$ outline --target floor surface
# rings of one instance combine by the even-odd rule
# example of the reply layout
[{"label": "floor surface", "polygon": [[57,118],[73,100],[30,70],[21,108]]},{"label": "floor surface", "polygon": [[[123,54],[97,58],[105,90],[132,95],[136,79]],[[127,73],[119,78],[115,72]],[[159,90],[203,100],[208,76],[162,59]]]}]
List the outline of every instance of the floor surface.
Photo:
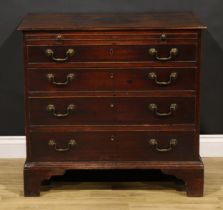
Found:
[{"label": "floor surface", "polygon": [[175,191],[175,185],[172,181],[160,182],[155,181],[145,182],[91,182],[68,182],[54,181],[48,186],[43,186],[43,190],[41,193],[41,197],[27,198],[23,197],[23,159],[0,159],[0,210],[84,210],[146,210],[150,209],[157,210],[174,210],[178,209],[185,210],[223,210],[223,158],[204,158],[205,170],[205,195],[201,198],[192,198],[186,197],[185,191]]}]

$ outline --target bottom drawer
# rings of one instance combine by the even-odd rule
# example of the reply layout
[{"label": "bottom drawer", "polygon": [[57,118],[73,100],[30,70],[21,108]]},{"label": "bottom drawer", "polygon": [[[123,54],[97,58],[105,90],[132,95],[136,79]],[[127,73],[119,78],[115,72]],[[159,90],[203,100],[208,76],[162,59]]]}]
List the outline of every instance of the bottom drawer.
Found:
[{"label": "bottom drawer", "polygon": [[137,132],[117,133],[117,148],[116,159],[121,161],[130,160],[141,161],[145,160],[156,161],[177,161],[194,160],[199,158],[199,153],[196,149],[196,140],[194,132],[178,132],[170,131],[172,132],[160,131],[151,131],[149,132]]},{"label": "bottom drawer", "polygon": [[196,141],[194,132],[185,132],[147,131],[149,132],[135,131],[102,132],[96,131],[98,132],[51,132],[32,132],[30,135],[30,140],[29,157],[30,161],[130,161],[167,161],[194,160],[198,159],[198,151],[196,151]]}]

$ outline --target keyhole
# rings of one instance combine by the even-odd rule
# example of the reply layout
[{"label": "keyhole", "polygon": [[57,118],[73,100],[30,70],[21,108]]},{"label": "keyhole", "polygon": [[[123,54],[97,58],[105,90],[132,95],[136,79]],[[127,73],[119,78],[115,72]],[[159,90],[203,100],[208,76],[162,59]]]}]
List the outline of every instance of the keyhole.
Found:
[{"label": "keyhole", "polygon": [[113,134],[110,138],[111,141],[115,141],[115,138]]},{"label": "keyhole", "polygon": [[114,73],[110,73],[110,79],[113,79],[114,77]]},{"label": "keyhole", "polygon": [[114,52],[113,48],[110,48],[109,51],[110,56],[113,56]]},{"label": "keyhole", "polygon": [[110,108],[114,108],[114,104],[110,104]]}]

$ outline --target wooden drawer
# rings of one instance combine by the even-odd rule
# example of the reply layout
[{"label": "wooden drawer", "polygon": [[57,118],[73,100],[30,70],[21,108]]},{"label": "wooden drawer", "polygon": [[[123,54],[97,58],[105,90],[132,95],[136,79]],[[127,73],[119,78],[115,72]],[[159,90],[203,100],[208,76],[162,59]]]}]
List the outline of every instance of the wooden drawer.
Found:
[{"label": "wooden drawer", "polygon": [[78,132],[80,133],[66,132],[67,133],[62,132],[44,133],[39,132],[35,133],[31,133],[30,138],[30,144],[31,160],[34,161],[75,161],[79,160],[94,161],[113,160],[115,152],[115,145],[111,138],[113,138],[112,133],[94,132]]},{"label": "wooden drawer", "polygon": [[189,30],[179,31],[171,30],[164,30],[160,31],[131,31],[109,31],[101,33],[97,31],[96,33],[91,31],[87,32],[66,32],[62,31],[58,32],[39,32],[31,33],[27,32],[25,35],[26,41],[31,44],[42,42],[41,43],[47,42],[51,42],[55,44],[63,44],[67,42],[72,42],[79,41],[77,42],[86,41],[84,42],[92,41],[96,42],[100,40],[101,41],[109,41],[116,42],[120,40],[123,41],[132,40],[130,41],[139,40],[150,42],[148,41],[159,43],[164,43],[173,41],[175,42],[179,41],[194,40],[196,41],[198,39],[198,35],[196,32]]},{"label": "wooden drawer", "polygon": [[28,63],[41,63],[56,64],[67,62],[65,63],[82,62],[138,62],[165,62],[165,58],[168,62],[192,61],[196,61],[197,57],[197,50],[195,44],[164,44],[156,45],[158,44],[124,45],[108,45],[105,44],[101,45],[79,45],[47,46],[28,46]]},{"label": "wooden drawer", "polygon": [[198,158],[195,148],[195,138],[193,132],[158,132],[154,131],[150,132],[128,132],[122,131],[120,132],[70,132],[62,133],[64,132],[42,133],[31,133],[30,138],[30,144],[31,160],[34,161],[107,161],[111,160],[122,161],[169,161],[194,160]]},{"label": "wooden drawer", "polygon": [[149,97],[122,97],[118,98],[115,98],[114,106],[116,115],[115,116],[115,122],[118,124],[193,124],[195,120],[195,98],[191,97]]},{"label": "wooden drawer", "polygon": [[63,98],[32,98],[30,101],[30,123],[33,125],[73,125],[96,124],[101,125],[108,124],[193,124],[195,119],[195,97],[126,97],[65,97]]},{"label": "wooden drawer", "polygon": [[[112,97],[90,97],[86,98],[80,97],[68,97],[70,98],[64,97],[66,98],[36,98],[30,100],[30,123],[34,125],[69,125],[100,124],[112,124],[114,121],[114,110],[113,103],[114,101]],[[63,114],[68,116],[57,117],[53,115]],[[52,109],[52,105],[54,106]]]},{"label": "wooden drawer", "polygon": [[111,91],[114,89],[114,69],[109,70],[97,69],[29,69],[28,73],[29,75],[29,91],[86,91],[102,91],[106,90]]},{"label": "wooden drawer", "polygon": [[195,86],[196,70],[195,68],[146,68],[144,69],[118,70],[113,72],[114,78],[114,83],[115,90],[126,91],[152,91],[156,90],[160,91],[171,90],[195,90]]},{"label": "wooden drawer", "polygon": [[117,143],[117,147],[116,160],[123,161],[147,160],[156,161],[171,161],[178,160],[176,161],[187,160],[193,160],[198,159],[198,154],[196,153],[195,138],[195,132],[177,132],[173,131],[169,132],[159,131],[151,131],[149,132],[120,132],[114,135],[114,137]]},{"label": "wooden drawer", "polygon": [[133,68],[131,69],[29,69],[28,73],[29,75],[29,85],[28,87],[29,91],[130,91],[163,90],[195,90],[195,68],[151,68],[141,69]]}]

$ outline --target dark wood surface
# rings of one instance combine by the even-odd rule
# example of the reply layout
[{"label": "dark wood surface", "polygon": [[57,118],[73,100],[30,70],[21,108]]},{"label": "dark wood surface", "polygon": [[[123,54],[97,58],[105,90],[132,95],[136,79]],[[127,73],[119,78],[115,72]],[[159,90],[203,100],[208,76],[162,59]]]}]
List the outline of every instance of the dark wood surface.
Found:
[{"label": "dark wood surface", "polygon": [[[101,125],[126,124],[130,125],[161,124],[193,124],[195,120],[195,98],[173,97],[102,97],[76,97],[74,98],[36,98],[30,100],[30,124],[33,125],[95,125]],[[70,104],[74,104],[77,108],[65,117],[55,117],[51,111],[47,111],[47,106],[50,104],[54,105],[57,113],[60,114],[66,113],[67,108]],[[176,111],[173,111],[171,115],[161,117],[156,115],[155,112],[149,109],[149,104],[156,104],[158,112],[163,113],[169,113],[171,104],[177,104]],[[96,112],[98,116],[95,116]]]},{"label": "dark wood surface", "polygon": [[21,30],[54,30],[58,31],[63,30],[118,30],[116,29],[125,30],[155,29],[202,29],[206,27],[192,14],[194,13],[185,12],[157,13],[149,12],[147,13],[125,13],[117,14],[119,13],[112,14],[106,13],[88,14],[90,13],[82,14],[84,13],[77,14],[67,13],[56,13],[48,14],[50,13],[31,14],[27,15],[23,20],[18,29]]},{"label": "dark wood surface", "polygon": [[[28,71],[30,84],[28,88],[30,92],[53,92],[58,91],[63,92],[70,91],[86,91],[90,92],[94,91],[139,91],[160,90],[164,91],[171,90],[195,90],[196,68],[175,68],[128,68],[127,69],[121,68],[94,68],[88,69],[84,68],[74,69],[55,69],[51,68],[47,69],[31,69]],[[150,78],[149,74],[153,72],[157,75],[157,80],[160,82],[168,82],[170,79],[171,73],[177,73],[177,78],[167,85],[157,84],[155,80]],[[54,84],[46,78],[48,74],[53,74],[55,82],[66,82],[68,74],[74,74],[74,79],[70,81],[65,85],[60,85]]]},{"label": "dark wood surface", "polygon": [[[24,184],[25,196],[40,196],[40,183],[54,175],[62,175],[67,169],[162,169],[166,173],[175,175],[186,182],[188,196],[201,196],[203,192],[203,165],[199,157],[200,69],[201,59],[201,29],[206,28],[190,13],[151,13],[147,14],[29,14],[23,21],[19,28],[24,31],[25,100],[26,110],[27,159],[24,170]],[[74,49],[75,53],[62,62],[55,61],[52,56],[46,56],[46,48],[54,51],[54,58],[66,58],[68,49]],[[170,116],[159,116],[149,108],[149,104],[156,104],[158,113],[170,113],[170,104],[177,104],[177,109],[171,112]],[[156,48],[158,57],[165,58],[169,57],[168,61],[160,61],[148,52],[150,48]],[[74,104],[76,108],[65,117],[57,117],[53,114],[66,114],[69,104]],[[171,72],[176,72],[178,77],[165,86],[156,82],[169,82]],[[60,82],[66,82],[68,74],[73,74],[73,78],[64,85],[54,84]],[[178,54],[170,57],[171,48],[178,48]],[[150,145],[148,141],[153,138],[157,140],[157,145]],[[46,109],[49,104],[54,105],[55,112]],[[156,73],[157,79],[147,77],[151,72]],[[177,139],[177,145],[170,145],[170,139]],[[68,145],[71,139],[75,139],[76,144],[72,146]],[[52,74],[54,78],[54,83],[48,78],[47,74]],[[56,145],[49,145],[49,140],[54,140]],[[69,149],[66,151],[54,151],[58,149]],[[169,151],[158,151],[172,147]]]},{"label": "dark wood surface", "polygon": [[[134,131],[126,132],[113,132],[54,132],[53,134],[48,132],[31,132],[31,157],[29,157],[29,161],[51,161],[55,162],[59,161],[63,162],[70,161],[140,161],[168,161],[166,160],[173,161],[177,159],[179,161],[199,161],[199,155],[194,147],[195,143],[195,137],[193,132],[150,132],[132,132]],[[169,143],[172,138],[177,139],[177,145],[172,147],[172,151],[164,152],[161,156],[154,146],[149,144],[149,139],[156,139],[159,143],[158,148],[165,149],[170,147]],[[62,148],[63,149],[68,147],[68,143],[72,139],[76,140],[76,145],[70,148],[70,150],[66,152],[61,152],[55,151],[55,147],[49,146],[49,140],[54,140],[58,149]]]},{"label": "dark wood surface", "polygon": [[184,29],[185,30],[169,29],[165,29],[165,39],[161,39],[160,35],[163,34],[164,31],[160,29],[154,30],[147,30],[112,30],[108,33],[105,31],[96,31],[92,30],[86,31],[72,31],[62,31],[64,30],[56,31],[51,30],[45,31],[25,31],[24,35],[28,44],[33,43],[33,44],[44,43],[49,43],[54,45],[57,44],[62,44],[68,41],[74,43],[81,43],[85,44],[91,40],[98,41],[102,40],[111,41],[127,41],[125,42],[134,41],[139,41],[143,42],[144,41],[156,43],[160,41],[165,42],[189,41],[192,41],[198,39],[198,35],[196,30]]},{"label": "dark wood surface", "polygon": [[52,46],[32,46],[28,47],[29,57],[28,63],[47,63],[50,67],[50,63],[55,63],[52,58],[45,55],[45,51],[48,49],[52,49],[55,53],[55,58],[62,58],[66,57],[66,53],[68,49],[74,49],[76,53],[74,56],[70,57],[66,63],[87,62],[140,62],[144,61],[153,62],[158,62],[154,57],[148,53],[150,48],[155,48],[158,52],[159,57],[169,57],[169,53],[172,48],[177,48],[179,51],[178,55],[174,56],[170,62],[191,61],[195,62],[197,53],[196,49],[196,45],[182,45],[176,44],[166,45],[107,45],[104,43],[100,45],[94,45],[97,43],[90,45],[84,45]]}]

